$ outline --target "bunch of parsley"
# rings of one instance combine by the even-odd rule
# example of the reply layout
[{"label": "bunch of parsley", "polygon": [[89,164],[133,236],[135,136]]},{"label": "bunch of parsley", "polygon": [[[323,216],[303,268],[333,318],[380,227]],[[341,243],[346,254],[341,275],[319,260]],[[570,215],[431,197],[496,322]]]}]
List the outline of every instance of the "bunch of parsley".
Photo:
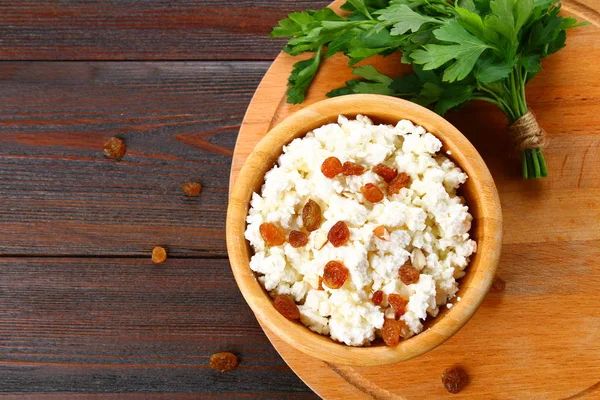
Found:
[{"label": "bunch of parsley", "polygon": [[[395,79],[381,73],[369,65],[354,68],[353,73],[361,78],[346,82],[346,86],[330,92],[328,97],[354,93],[382,94],[405,98],[433,109],[441,115],[472,100],[483,100],[497,105],[506,114],[510,125],[528,112],[524,86],[541,70],[541,59],[565,47],[567,29],[582,25],[573,18],[559,16],[560,2],[552,0],[348,0],[341,8],[349,13],[345,18],[328,9],[292,13],[272,30],[271,37],[291,37],[284,51],[292,55],[315,51],[313,58],[296,63],[289,79],[287,95],[289,103],[301,103],[323,59],[340,52],[348,57],[350,66],[377,54],[385,56],[397,52],[402,52],[402,63],[413,64],[414,73]],[[521,150],[522,172],[525,178],[547,177],[547,170],[541,148]]]}]

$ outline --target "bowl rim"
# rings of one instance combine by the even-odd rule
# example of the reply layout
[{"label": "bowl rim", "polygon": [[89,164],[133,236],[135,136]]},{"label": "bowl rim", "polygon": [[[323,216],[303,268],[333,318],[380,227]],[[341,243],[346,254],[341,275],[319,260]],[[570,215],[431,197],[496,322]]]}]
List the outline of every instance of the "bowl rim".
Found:
[{"label": "bowl rim", "polygon": [[[356,94],[327,99],[311,104],[290,115],[273,128],[260,140],[246,160],[239,173],[229,197],[226,225],[227,247],[231,268],[239,288],[246,301],[259,320],[286,343],[310,355],[325,361],[339,364],[365,366],[384,365],[408,360],[435,348],[447,340],[471,318],[485,297],[493,280],[499,259],[502,241],[502,216],[499,196],[490,172],[476,149],[461,132],[446,120],[429,109],[408,101],[389,96]],[[460,301],[430,328],[402,342],[397,347],[379,346],[352,347],[334,341],[327,336],[312,332],[300,322],[290,321],[276,311],[268,295],[249,266],[250,247],[245,238],[246,220],[253,188],[262,185],[264,175],[276,163],[284,145],[318,127],[335,120],[339,114],[350,116],[361,114],[377,119],[399,120],[408,119],[423,127],[440,139],[451,152],[453,161],[466,172],[473,183],[478,200],[476,205],[481,213],[477,220],[482,225],[483,233],[478,242],[478,261],[475,276],[465,288]],[[429,129],[435,125],[440,129]],[[483,268],[478,265],[485,261]]]}]

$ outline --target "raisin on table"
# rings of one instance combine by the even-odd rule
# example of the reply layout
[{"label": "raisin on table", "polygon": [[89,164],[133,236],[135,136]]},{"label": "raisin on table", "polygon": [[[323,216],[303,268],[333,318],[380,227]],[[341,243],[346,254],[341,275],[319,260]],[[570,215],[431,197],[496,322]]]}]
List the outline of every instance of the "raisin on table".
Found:
[{"label": "raisin on table", "polygon": [[442,373],[441,378],[443,384],[447,391],[454,394],[459,393],[467,385],[468,381],[468,376],[463,368],[459,366],[453,366],[455,367],[445,369]]},{"label": "raisin on table", "polygon": [[104,145],[103,150],[105,156],[112,159],[119,160],[125,156],[126,150],[126,145],[123,139],[116,137],[111,137],[106,141]]},{"label": "raisin on table", "polygon": [[234,369],[238,364],[238,359],[233,353],[229,352],[221,352],[212,355],[210,359],[210,366],[214,369],[219,372],[228,372]]},{"label": "raisin on table", "polygon": [[504,280],[500,277],[496,275],[492,283],[490,290],[491,293],[500,293],[504,291],[505,289],[506,284]]},{"label": "raisin on table", "polygon": [[152,250],[152,261],[157,264],[164,262],[167,258],[167,253],[165,248],[158,246]]},{"label": "raisin on table", "polygon": [[200,183],[196,182],[187,182],[182,185],[182,189],[185,194],[189,196],[196,196],[200,194],[202,190],[202,187]]}]

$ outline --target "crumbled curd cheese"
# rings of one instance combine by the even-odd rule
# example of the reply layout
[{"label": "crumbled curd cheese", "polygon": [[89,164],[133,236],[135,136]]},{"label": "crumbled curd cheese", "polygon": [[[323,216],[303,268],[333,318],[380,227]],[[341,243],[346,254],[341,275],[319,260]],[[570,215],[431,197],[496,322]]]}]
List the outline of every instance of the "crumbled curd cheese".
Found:
[{"label": "crumbled curd cheese", "polygon": [[[408,300],[405,314],[400,317],[406,324],[402,337],[409,337],[423,331],[423,321],[429,316],[437,316],[440,306],[452,307],[451,301],[458,290],[457,280],[463,276],[470,257],[476,250],[476,243],[469,236],[472,218],[462,198],[456,194],[456,189],[467,180],[467,175],[440,151],[443,144],[431,133],[407,120],[400,121],[396,126],[374,125],[368,117],[359,115],[352,121],[340,115],[337,123],[322,126],[285,146],[276,166],[267,173],[260,194],[254,193],[251,200],[245,236],[255,251],[249,267],[259,275],[258,279],[272,295],[282,294],[292,296],[298,304],[302,323],[312,330],[348,345],[359,346],[368,344],[379,336],[385,317],[389,315],[387,299],[378,307],[371,300],[374,291],[381,290],[387,295],[395,292]],[[267,247],[260,234],[260,225],[267,222],[273,223],[286,231],[302,229],[301,211],[309,198],[320,204],[323,214],[323,222],[317,230],[309,233],[308,243],[303,248],[295,248],[287,243],[281,246]],[[383,189],[387,183],[370,169],[381,162],[409,175],[411,185],[375,204],[366,201],[359,189],[367,183],[373,183]],[[325,177],[319,168],[327,157],[337,157],[341,162],[350,161],[366,167],[365,173],[357,176],[339,175],[332,179]],[[319,280],[327,263],[333,259],[342,262],[349,271],[349,278],[340,289],[332,289],[323,284],[323,290],[318,290]],[[344,245],[337,248],[325,241],[330,228],[338,221],[344,221],[350,229],[350,240]],[[417,283],[406,285],[398,278],[399,267],[408,262],[414,262],[414,257],[420,258],[420,276]],[[383,224],[390,233],[389,241],[377,238],[372,231]]]}]

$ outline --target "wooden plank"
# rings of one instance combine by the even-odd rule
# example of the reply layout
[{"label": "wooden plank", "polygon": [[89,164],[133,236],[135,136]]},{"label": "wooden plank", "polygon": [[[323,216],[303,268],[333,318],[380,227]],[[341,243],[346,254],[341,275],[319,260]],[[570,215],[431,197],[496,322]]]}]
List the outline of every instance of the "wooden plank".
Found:
[{"label": "wooden plank", "polygon": [[[0,255],[97,255],[148,256],[154,245],[167,246],[170,256],[197,256],[222,257],[226,255],[224,231],[229,168],[234,144],[243,114],[255,88],[269,65],[264,62],[139,62],[124,63],[27,62],[0,64],[0,163]],[[106,159],[102,151],[105,140],[112,135],[124,137],[129,151],[121,161]],[[198,198],[185,197],[179,186],[190,180],[199,180],[205,188]]]},{"label": "wooden plank", "polygon": [[[103,258],[0,258],[0,376],[0,393],[40,394],[65,393],[191,393],[224,397],[279,398],[315,398],[285,364],[270,344],[238,291],[226,260],[171,260],[159,265],[135,259]],[[234,351],[240,358],[240,367],[229,373],[217,373],[208,367],[209,356],[218,351]]]},{"label": "wooden plank", "polygon": [[[0,3],[0,59],[7,60],[273,60],[286,41],[268,38],[269,30],[290,12],[298,10],[299,4],[292,0],[246,0],[230,3],[219,0],[113,0],[109,2],[81,0],[21,0]],[[320,9],[328,4],[325,0],[307,0],[302,2],[302,8]]]}]

